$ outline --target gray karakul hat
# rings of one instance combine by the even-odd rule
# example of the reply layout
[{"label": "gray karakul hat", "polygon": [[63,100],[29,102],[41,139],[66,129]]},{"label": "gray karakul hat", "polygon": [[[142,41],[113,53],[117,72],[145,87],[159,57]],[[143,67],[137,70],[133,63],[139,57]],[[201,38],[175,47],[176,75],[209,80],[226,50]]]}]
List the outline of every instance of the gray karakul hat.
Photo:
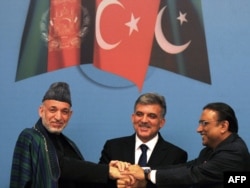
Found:
[{"label": "gray karakul hat", "polygon": [[70,89],[68,84],[64,82],[56,82],[52,84],[51,84],[48,90],[45,94],[42,101],[43,103],[46,100],[56,100],[69,103],[70,105],[71,106],[72,106],[70,93]]}]

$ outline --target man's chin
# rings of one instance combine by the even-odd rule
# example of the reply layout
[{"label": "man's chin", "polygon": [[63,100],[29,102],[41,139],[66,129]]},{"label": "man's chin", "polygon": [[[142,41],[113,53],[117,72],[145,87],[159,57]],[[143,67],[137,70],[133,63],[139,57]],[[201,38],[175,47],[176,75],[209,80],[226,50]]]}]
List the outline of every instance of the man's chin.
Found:
[{"label": "man's chin", "polygon": [[57,129],[55,128],[51,129],[51,127],[48,131],[53,134],[60,134],[61,133],[63,129]]},{"label": "man's chin", "polygon": [[206,143],[203,139],[202,144],[203,146],[207,146],[207,141]]},{"label": "man's chin", "polygon": [[141,130],[139,133],[141,137],[148,137],[149,135],[149,131],[147,130]]},{"label": "man's chin", "polygon": [[145,140],[150,140],[151,138],[151,137],[148,133],[144,132],[140,132],[140,134],[138,135],[140,139]]},{"label": "man's chin", "polygon": [[139,129],[139,132],[142,134],[147,134],[150,130],[150,128],[144,127],[143,127]]}]

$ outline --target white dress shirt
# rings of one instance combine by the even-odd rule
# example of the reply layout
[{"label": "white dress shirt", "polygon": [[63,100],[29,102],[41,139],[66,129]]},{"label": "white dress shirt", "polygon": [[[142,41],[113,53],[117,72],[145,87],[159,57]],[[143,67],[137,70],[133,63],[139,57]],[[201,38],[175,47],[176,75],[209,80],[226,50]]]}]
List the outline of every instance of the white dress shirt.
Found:
[{"label": "white dress shirt", "polygon": [[145,143],[142,142],[136,134],[135,152],[135,164],[138,164],[139,159],[142,152],[140,148],[140,145],[143,144],[147,145],[148,148],[147,153],[147,163],[149,159],[157,142],[159,137],[158,134],[154,137],[154,138],[149,141]]}]

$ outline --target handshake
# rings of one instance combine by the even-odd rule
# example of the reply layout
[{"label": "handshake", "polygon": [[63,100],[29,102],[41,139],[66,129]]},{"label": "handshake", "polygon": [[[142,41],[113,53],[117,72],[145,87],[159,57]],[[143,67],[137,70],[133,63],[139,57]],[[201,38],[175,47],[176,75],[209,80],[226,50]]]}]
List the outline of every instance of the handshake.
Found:
[{"label": "handshake", "polygon": [[130,163],[119,161],[111,161],[109,164],[109,175],[111,179],[116,180],[117,180],[117,187],[120,188],[145,188],[147,184],[147,183],[144,171],[139,165],[131,165]]}]

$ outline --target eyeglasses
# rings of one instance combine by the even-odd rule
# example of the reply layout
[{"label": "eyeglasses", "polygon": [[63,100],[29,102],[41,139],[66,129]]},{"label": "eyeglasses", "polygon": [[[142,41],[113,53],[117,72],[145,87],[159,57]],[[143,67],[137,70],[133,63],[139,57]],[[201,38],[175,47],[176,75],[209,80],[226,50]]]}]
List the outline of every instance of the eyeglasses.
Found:
[{"label": "eyeglasses", "polygon": [[201,120],[197,123],[199,123],[199,125],[205,126],[213,122],[220,122],[220,120],[213,121],[209,121]]}]

